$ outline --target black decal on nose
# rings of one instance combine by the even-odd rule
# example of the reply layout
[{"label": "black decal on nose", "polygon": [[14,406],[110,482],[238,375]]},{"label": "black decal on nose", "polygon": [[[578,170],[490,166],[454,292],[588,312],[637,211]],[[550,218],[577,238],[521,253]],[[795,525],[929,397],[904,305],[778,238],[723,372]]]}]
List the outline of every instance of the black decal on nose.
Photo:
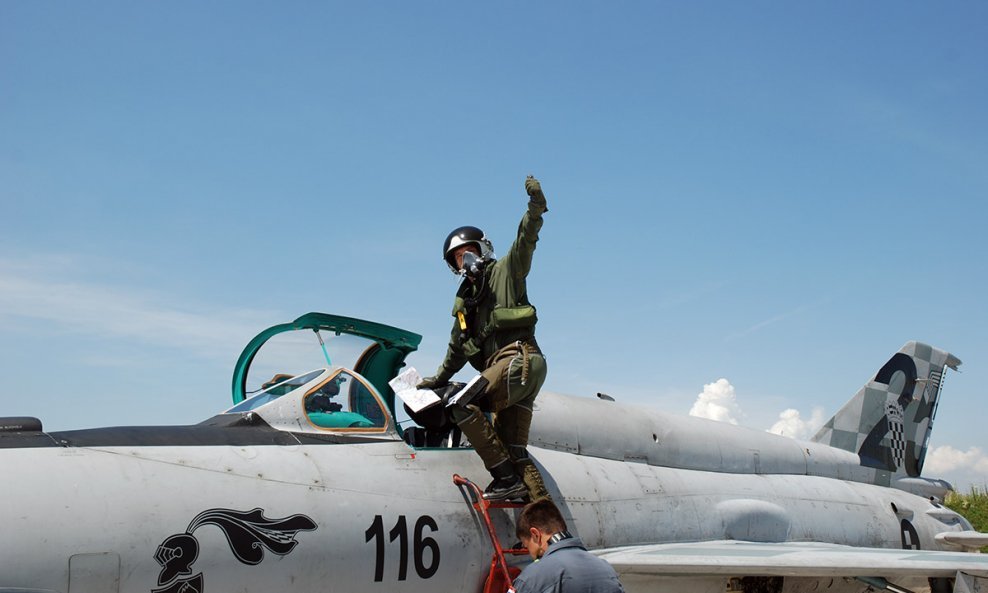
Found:
[{"label": "black decal on nose", "polygon": [[181,575],[188,575],[192,573],[191,566],[198,556],[198,541],[190,534],[176,534],[165,539],[154,554],[154,558],[163,568],[159,574],[157,585],[162,585]]},{"label": "black decal on nose", "polygon": [[202,572],[191,578],[179,578],[180,576],[193,574],[191,566],[199,556],[199,543],[192,533],[202,525],[215,525],[222,531],[235,557],[243,564],[257,565],[264,559],[264,549],[281,556],[289,554],[298,544],[295,538],[300,531],[308,531],[317,529],[316,523],[309,517],[299,514],[280,519],[270,519],[265,517],[261,508],[256,508],[249,511],[240,511],[228,509],[212,509],[202,512],[193,519],[185,533],[169,536],[158,547],[153,557],[163,567],[158,577],[158,585],[168,585],[163,588],[155,589],[150,593],[203,593],[204,581]]},{"label": "black decal on nose", "polygon": [[203,575],[200,573],[195,576],[188,579],[180,579],[167,587],[159,589],[152,590],[152,593],[203,593]]},{"label": "black decal on nose", "polygon": [[256,508],[247,512],[224,509],[213,509],[203,512],[191,522],[188,531],[191,532],[203,525],[212,524],[220,528],[226,537],[235,556],[243,563],[253,565],[260,563],[263,559],[265,548],[278,555],[288,555],[298,543],[295,539],[298,532],[316,529],[316,524],[308,517],[300,514],[281,519],[269,519],[264,517],[262,509]]}]

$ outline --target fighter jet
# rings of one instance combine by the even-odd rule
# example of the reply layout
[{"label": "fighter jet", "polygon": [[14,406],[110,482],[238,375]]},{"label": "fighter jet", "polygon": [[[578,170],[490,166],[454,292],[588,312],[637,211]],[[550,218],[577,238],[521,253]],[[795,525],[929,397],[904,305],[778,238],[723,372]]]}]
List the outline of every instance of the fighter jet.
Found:
[{"label": "fighter jet", "polygon": [[[3,471],[0,522],[0,591],[81,593],[326,592],[502,591],[528,557],[502,554],[512,543],[518,505],[483,503],[469,478],[487,475],[479,459],[441,414],[413,413],[423,426],[399,425],[401,410],[389,385],[422,339],[415,333],[359,319],[314,313],[263,331],[247,345],[233,372],[233,406],[197,425],[124,427],[46,432],[37,417],[0,420],[0,467]],[[530,450],[573,533],[616,568],[628,592],[976,591],[988,584],[988,556],[973,553],[988,537],[940,503],[950,484],[921,475],[945,369],[961,365],[953,354],[912,341],[896,352],[811,441],[799,441],[765,432],[596,398],[542,392],[537,401]],[[272,337],[291,332],[360,338],[370,345],[347,367],[327,361],[323,368],[281,374],[249,393],[248,376],[260,350]]]}]

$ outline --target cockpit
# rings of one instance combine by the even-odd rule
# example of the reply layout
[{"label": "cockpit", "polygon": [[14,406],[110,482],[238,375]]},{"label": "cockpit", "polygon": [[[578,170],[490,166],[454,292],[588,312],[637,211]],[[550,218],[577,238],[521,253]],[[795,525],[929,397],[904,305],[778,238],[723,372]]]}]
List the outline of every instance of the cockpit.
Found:
[{"label": "cockpit", "polygon": [[321,431],[373,433],[385,433],[394,430],[392,418],[381,396],[369,381],[352,370],[340,367],[332,367],[313,370],[296,376],[288,374],[278,374],[263,385],[261,390],[227,410],[226,414],[256,413],[271,426],[293,431]]},{"label": "cockpit", "polygon": [[350,433],[389,439],[401,439],[401,433],[396,420],[395,395],[388,383],[403,368],[405,358],[418,347],[421,336],[401,329],[363,320],[319,313],[309,313],[291,322],[269,328],[250,341],[239,358],[233,376],[233,406],[223,414],[251,415],[280,430],[311,433]]}]

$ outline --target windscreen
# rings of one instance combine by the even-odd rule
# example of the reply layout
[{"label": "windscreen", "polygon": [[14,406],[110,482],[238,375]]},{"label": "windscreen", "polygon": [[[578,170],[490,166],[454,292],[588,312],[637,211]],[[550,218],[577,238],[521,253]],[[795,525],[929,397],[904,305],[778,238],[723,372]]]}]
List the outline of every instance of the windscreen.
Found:
[{"label": "windscreen", "polygon": [[237,413],[249,411],[264,405],[308,383],[323,373],[325,369],[319,369],[294,377],[284,376],[271,381],[271,385],[265,384],[262,391],[250,397],[227,411],[227,413]]},{"label": "windscreen", "polygon": [[361,354],[370,346],[375,343],[371,340],[344,334],[338,336],[331,332],[316,332],[310,329],[282,333],[274,336],[257,352],[249,367],[246,379],[246,394],[248,398],[262,390],[266,384],[271,382],[281,375],[296,376],[315,368],[337,366],[353,368]]}]

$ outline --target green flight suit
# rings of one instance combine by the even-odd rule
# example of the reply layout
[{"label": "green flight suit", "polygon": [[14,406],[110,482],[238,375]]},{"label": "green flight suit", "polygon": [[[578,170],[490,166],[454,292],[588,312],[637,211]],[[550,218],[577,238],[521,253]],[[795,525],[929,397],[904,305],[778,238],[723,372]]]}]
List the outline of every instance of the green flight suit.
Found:
[{"label": "green flight suit", "polygon": [[[535,340],[535,312],[528,299],[526,280],[543,222],[542,214],[547,210],[544,196],[537,184],[518,228],[517,237],[505,256],[486,267],[481,281],[474,282],[465,278],[456,295],[453,311],[454,322],[447,353],[434,378],[441,383],[446,382],[468,362],[489,381],[482,410],[478,406],[450,407],[451,414],[489,469],[509,460],[514,461],[527,486],[533,499],[546,496],[541,479],[526,453],[534,401],[546,377],[546,362]],[[481,412],[495,412],[493,427]],[[466,330],[461,329],[460,313],[464,316]]]}]

